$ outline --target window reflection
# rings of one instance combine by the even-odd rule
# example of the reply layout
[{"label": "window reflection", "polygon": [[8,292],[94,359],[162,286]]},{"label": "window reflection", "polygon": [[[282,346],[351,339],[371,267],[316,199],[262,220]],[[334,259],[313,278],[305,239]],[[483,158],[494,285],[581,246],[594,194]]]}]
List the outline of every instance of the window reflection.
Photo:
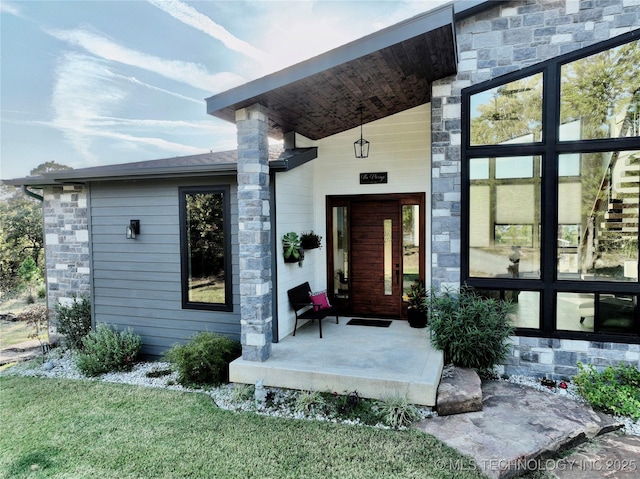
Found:
[{"label": "window reflection", "polygon": [[556,326],[557,330],[594,332],[595,305],[595,295],[588,293],[566,293],[562,292],[557,294],[556,310]]},{"label": "window reflection", "polygon": [[469,262],[470,276],[477,277],[508,278],[540,278],[540,157],[508,157],[509,173],[498,177],[498,162],[506,158],[470,159],[470,167],[474,168],[474,162],[488,163],[489,178],[472,180],[470,188],[469,241]]},{"label": "window reflection", "polygon": [[484,145],[508,143],[525,143],[540,142],[542,138],[542,72],[532,76],[505,84],[474,95],[470,96],[471,118],[471,145]]},{"label": "window reflection", "polygon": [[637,297],[633,295],[629,295],[599,294],[599,311],[597,329],[600,332],[617,333],[636,333],[638,329],[636,321]]},{"label": "window reflection", "polygon": [[419,224],[420,218],[419,205],[402,205],[402,212],[403,250],[403,291],[406,291],[415,281],[419,279],[419,259],[420,233]]},{"label": "window reflection", "polygon": [[229,272],[225,270],[226,264],[225,201],[225,192],[215,188],[183,188],[181,199],[181,214],[184,218],[182,246],[183,262],[183,294],[185,304],[216,305],[225,305],[229,302],[228,291]]},{"label": "window reflection", "polygon": [[561,141],[638,136],[640,123],[640,92],[638,81],[638,65],[640,65],[640,41],[635,41],[561,66],[561,125],[559,131]]},{"label": "window reflection", "polygon": [[334,296],[341,298],[348,298],[349,294],[348,280],[349,276],[348,247],[349,243],[348,232],[348,210],[346,206],[333,207],[332,216],[333,214],[333,267],[336,277],[334,283]]},{"label": "window reflection", "polygon": [[[580,176],[560,177],[558,188],[558,278],[577,280],[638,281],[638,232],[640,189],[640,151],[626,152],[587,153],[578,155]],[[558,162],[564,163],[568,156],[573,163],[575,155],[561,155]]]}]

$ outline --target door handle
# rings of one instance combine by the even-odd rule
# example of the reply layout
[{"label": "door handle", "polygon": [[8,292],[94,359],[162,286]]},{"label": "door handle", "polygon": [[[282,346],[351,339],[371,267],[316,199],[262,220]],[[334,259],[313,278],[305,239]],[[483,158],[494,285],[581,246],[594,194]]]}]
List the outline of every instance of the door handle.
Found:
[{"label": "door handle", "polygon": [[399,264],[396,264],[395,272],[396,274],[396,283],[399,284],[400,274]]}]

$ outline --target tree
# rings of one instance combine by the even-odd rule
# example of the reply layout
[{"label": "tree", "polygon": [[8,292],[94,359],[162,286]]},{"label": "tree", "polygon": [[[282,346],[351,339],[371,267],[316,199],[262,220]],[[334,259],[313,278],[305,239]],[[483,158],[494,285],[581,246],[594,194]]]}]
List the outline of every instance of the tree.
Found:
[{"label": "tree", "polygon": [[52,172],[61,171],[71,170],[72,168],[68,166],[59,164],[54,161],[49,161],[39,165],[35,168],[30,171],[30,176],[39,176],[48,173]]},{"label": "tree", "polygon": [[187,207],[189,251],[191,258],[191,272],[194,277],[206,277],[218,275],[224,268],[224,239],[223,216],[223,196],[219,193],[201,193],[186,196]]},{"label": "tree", "polygon": [[[20,279],[19,268],[29,257],[42,274],[44,241],[43,230],[42,204],[35,199],[27,196],[18,189],[5,185],[1,185],[0,194],[0,291],[9,291],[17,287]],[[70,167],[51,161],[40,164],[30,172],[33,177],[49,172],[68,170]]]},{"label": "tree", "polygon": [[36,200],[18,194],[0,203],[0,281],[3,290],[10,290],[17,286],[19,278],[18,270],[23,262],[29,257],[38,268],[42,263],[42,258],[44,245],[42,211],[40,203]]},{"label": "tree", "polygon": [[27,256],[27,257],[21,264],[18,270],[18,274],[22,280],[24,284],[29,290],[30,298],[34,299],[34,290],[36,285],[41,281],[42,277],[38,268],[35,262],[31,256]]}]

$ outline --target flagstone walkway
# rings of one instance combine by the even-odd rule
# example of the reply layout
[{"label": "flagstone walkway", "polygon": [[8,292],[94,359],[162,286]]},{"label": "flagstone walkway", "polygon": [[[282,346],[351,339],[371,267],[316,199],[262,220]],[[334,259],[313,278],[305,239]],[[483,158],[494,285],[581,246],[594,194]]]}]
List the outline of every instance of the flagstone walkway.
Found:
[{"label": "flagstone walkway", "polygon": [[[553,395],[523,386],[502,381],[485,381],[482,386],[483,396],[483,411],[427,419],[415,425],[418,429],[435,437],[473,459],[476,465],[489,477],[504,479],[517,476],[537,468],[546,470],[562,479],[595,477],[624,478],[640,477],[640,439],[630,435],[625,448],[614,448],[619,454],[615,462],[607,463],[603,452],[592,451],[571,463],[557,459],[558,452],[575,447],[600,435],[619,429],[622,425],[609,416],[595,411],[588,406],[564,397]],[[604,468],[608,466],[609,475],[587,476],[584,471],[589,468],[588,460],[597,461],[597,465]],[[608,441],[620,441],[615,435],[607,435]],[[455,469],[458,465],[441,465],[448,469]],[[631,471],[633,475],[623,475]]]}]

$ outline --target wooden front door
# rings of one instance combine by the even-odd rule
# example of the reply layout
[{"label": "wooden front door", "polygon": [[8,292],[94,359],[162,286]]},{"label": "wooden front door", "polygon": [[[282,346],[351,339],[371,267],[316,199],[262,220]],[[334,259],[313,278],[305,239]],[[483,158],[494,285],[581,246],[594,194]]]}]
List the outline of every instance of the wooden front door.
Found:
[{"label": "wooden front door", "polygon": [[401,259],[402,250],[401,205],[399,200],[369,200],[351,202],[351,307],[353,314],[385,316],[399,318],[401,314],[402,298],[402,286]]}]

